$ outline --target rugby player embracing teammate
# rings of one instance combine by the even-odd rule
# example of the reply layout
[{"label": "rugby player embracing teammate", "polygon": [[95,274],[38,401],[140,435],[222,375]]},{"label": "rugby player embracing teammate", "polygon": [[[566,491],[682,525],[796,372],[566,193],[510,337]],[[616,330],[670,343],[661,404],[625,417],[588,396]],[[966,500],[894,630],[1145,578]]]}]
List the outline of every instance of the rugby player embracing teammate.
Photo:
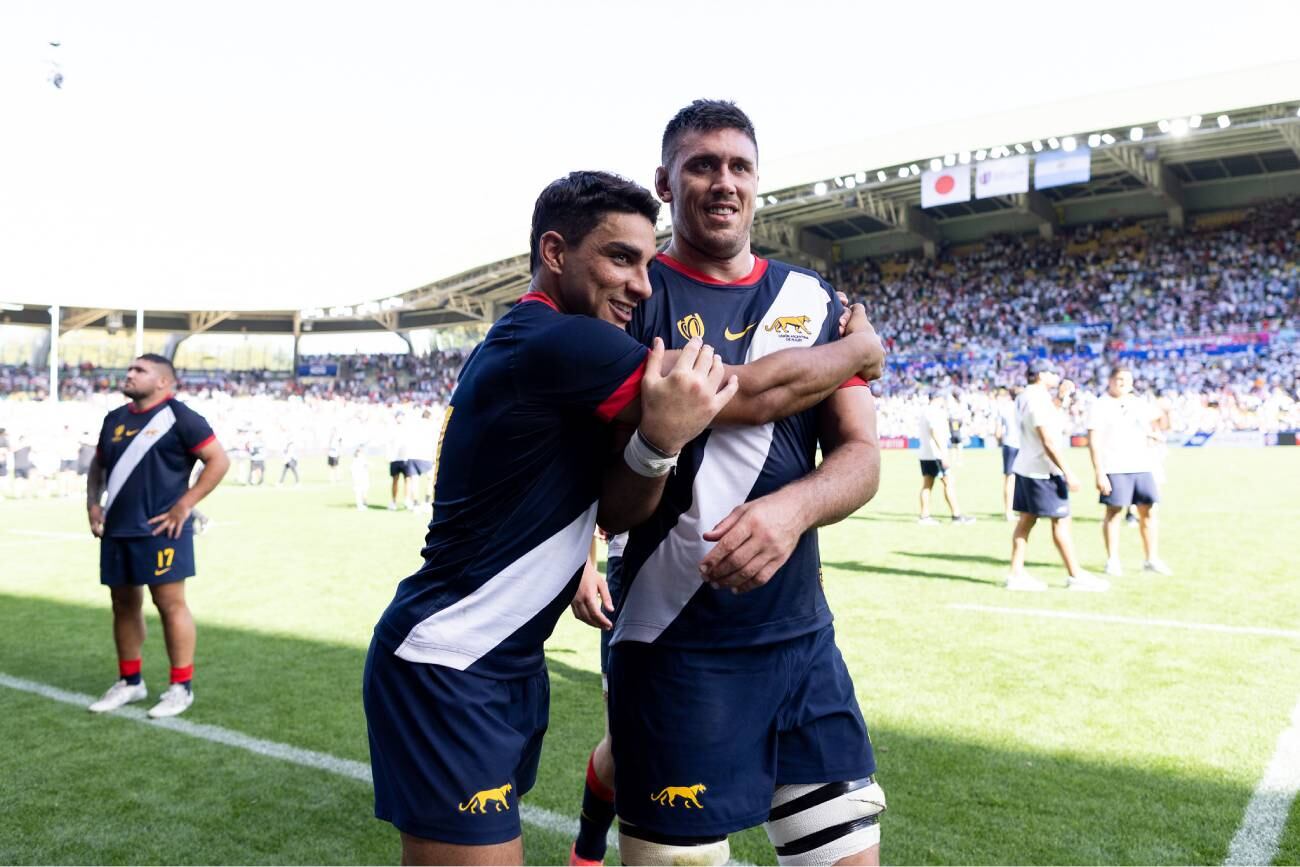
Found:
[{"label": "rugby player embracing teammate", "polygon": [[[866,387],[842,387],[780,420],[714,428],[685,447],[652,518],[632,529],[622,560],[622,600],[616,616],[609,666],[609,705],[622,859],[628,864],[725,863],[729,853],[726,834],[763,823],[782,864],[874,863],[878,859],[879,815],[885,806],[867,731],[834,636],[822,586],[815,528],[840,520],[867,502],[878,487],[879,459],[873,398]],[[752,254],[750,240],[757,186],[757,144],[752,122],[733,103],[700,100],[681,110],[666,127],[655,189],[672,208],[674,238],[650,269],[654,293],[635,310],[629,330],[637,340],[681,346],[701,334],[731,363],[758,363],[788,347],[834,344],[842,307],[834,291],[813,272]],[[881,364],[853,371],[878,378]],[[840,385],[866,386],[860,378],[845,376]],[[814,466],[819,441],[826,458]]]},{"label": "rugby player embracing teammate", "polygon": [[[819,402],[853,371],[882,359],[884,350],[857,307],[844,340],[814,352],[795,351],[745,368],[728,368],[698,337],[670,357],[659,342],[649,352],[622,329],[652,292],[647,269],[654,256],[658,203],[648,191],[624,179],[598,172],[576,172],[547,186],[535,204],[530,241],[531,290],[490,329],[462,369],[443,423],[433,513],[422,552],[424,566],[402,582],[376,627],[366,664],[363,689],[375,790],[375,813],[401,831],[402,863],[522,863],[518,802],[534,783],[550,699],[542,644],[574,595],[598,517],[606,528],[628,527],[649,515],[681,448],[712,422],[747,423]],[[606,467],[614,420],[636,427],[616,461]]]}]

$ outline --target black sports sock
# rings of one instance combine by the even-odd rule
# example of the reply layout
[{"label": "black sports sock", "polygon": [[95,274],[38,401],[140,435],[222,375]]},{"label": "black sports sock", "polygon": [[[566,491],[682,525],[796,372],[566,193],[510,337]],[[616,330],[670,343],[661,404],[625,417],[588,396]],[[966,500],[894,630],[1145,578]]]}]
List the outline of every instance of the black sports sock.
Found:
[{"label": "black sports sock", "polygon": [[589,759],[579,831],[575,844],[575,853],[581,858],[594,861],[603,861],[607,847],[607,835],[615,815],[613,792],[602,783],[596,775],[591,759]]}]

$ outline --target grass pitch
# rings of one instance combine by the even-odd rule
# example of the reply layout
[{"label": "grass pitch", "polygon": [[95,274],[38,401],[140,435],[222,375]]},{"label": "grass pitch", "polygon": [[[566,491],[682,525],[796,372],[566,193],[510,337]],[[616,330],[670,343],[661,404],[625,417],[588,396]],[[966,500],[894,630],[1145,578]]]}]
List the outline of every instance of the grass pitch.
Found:
[{"label": "grass pitch", "polygon": [[[1030,570],[1054,586],[1044,595],[1002,591],[1012,531],[1001,519],[997,454],[967,451],[956,476],[964,509],[980,518],[974,526],[919,527],[914,520],[919,476],[914,453],[886,453],[882,491],[861,513],[821,533],[825,577],[838,635],[874,739],[888,803],[882,858],[889,863],[1220,863],[1300,693],[1299,501],[1300,449],[1175,451],[1161,509],[1164,557],[1179,573],[1173,579],[1144,576],[1136,530],[1122,533],[1127,574],[1107,595],[1069,594],[1046,525],[1036,528],[1030,547]],[[118,717],[96,718],[81,709],[0,686],[0,863],[396,863],[396,834],[371,816],[371,791],[361,782]],[[417,568],[424,514],[353,509],[346,481],[330,487],[313,457],[300,488],[222,486],[203,506],[217,526],[196,542],[200,573],[188,590],[199,628],[195,704],[184,719],[361,762],[368,760],[359,679],[371,628],[398,580]],[[77,500],[0,501],[0,673],[96,697],[116,677],[106,591],[97,584],[97,551]],[[577,816],[586,753],[602,732],[596,633],[566,616],[549,645],[553,715],[537,786],[525,802],[566,817]],[[1075,535],[1085,566],[1100,572],[1103,560],[1095,493],[1074,495]],[[1000,612],[998,607],[1280,630],[1276,635]],[[525,825],[529,863],[562,863],[570,841],[565,833]],[[167,663],[156,618],[151,618],[143,670],[153,695],[166,685]],[[775,863],[761,829],[732,838],[733,858]],[[1300,863],[1300,810],[1292,810],[1276,864]],[[1076,449],[1070,459],[1085,478],[1086,455]],[[371,502],[387,502],[377,481]]]}]

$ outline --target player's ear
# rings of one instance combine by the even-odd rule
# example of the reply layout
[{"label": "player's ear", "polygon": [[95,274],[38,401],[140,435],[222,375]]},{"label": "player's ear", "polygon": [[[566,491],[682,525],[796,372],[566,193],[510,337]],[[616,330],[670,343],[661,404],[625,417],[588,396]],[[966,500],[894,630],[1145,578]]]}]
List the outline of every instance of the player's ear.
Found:
[{"label": "player's ear", "polygon": [[655,191],[660,200],[666,203],[671,203],[672,199],[672,194],[669,182],[669,177],[668,168],[661,166],[656,169],[655,178]]},{"label": "player's ear", "polygon": [[567,251],[567,246],[563,237],[557,232],[552,229],[540,235],[538,248],[539,256],[543,268],[558,276],[562,273],[564,265],[564,258]]}]

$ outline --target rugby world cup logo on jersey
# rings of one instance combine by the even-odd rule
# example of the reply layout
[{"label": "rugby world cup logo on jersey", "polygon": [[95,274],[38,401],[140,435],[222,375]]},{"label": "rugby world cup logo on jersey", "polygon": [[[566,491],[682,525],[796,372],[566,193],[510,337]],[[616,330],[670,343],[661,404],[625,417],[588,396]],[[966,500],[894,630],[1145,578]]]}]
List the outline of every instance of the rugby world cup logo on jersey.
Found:
[{"label": "rugby world cup logo on jersey", "polygon": [[704,326],[702,319],[698,313],[692,313],[677,321],[676,325],[679,333],[687,340],[695,338],[703,338],[704,334]]},{"label": "rugby world cup logo on jersey", "polygon": [[662,806],[674,807],[678,806],[677,800],[681,798],[681,805],[687,809],[704,809],[697,797],[708,789],[701,783],[688,786],[667,786],[658,793],[651,795],[651,800],[658,803]]},{"label": "rugby world cup logo on jersey", "polygon": [[477,792],[465,803],[458,804],[459,812],[486,813],[487,806],[491,804],[495,807],[495,811],[510,810],[507,796],[512,789],[510,782],[500,787]]},{"label": "rugby world cup logo on jersey", "polygon": [[778,337],[787,342],[800,343],[806,342],[806,338],[813,336],[809,325],[812,321],[812,317],[808,315],[794,315],[777,317],[765,327],[764,331],[773,333]]}]

